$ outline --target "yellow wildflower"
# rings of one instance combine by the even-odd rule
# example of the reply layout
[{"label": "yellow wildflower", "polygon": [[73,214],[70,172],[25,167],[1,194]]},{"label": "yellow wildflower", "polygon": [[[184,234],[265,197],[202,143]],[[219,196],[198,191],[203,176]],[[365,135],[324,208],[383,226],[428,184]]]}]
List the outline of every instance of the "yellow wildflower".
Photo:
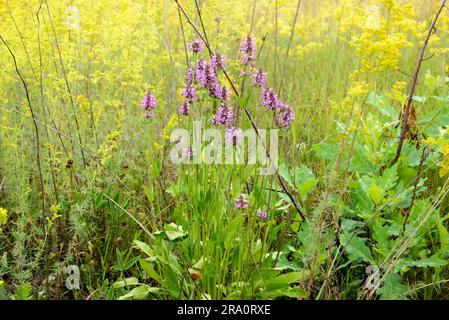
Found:
[{"label": "yellow wildflower", "polygon": [[6,224],[7,220],[7,216],[8,212],[7,209],[1,208],[0,206],[0,225],[2,225]]}]

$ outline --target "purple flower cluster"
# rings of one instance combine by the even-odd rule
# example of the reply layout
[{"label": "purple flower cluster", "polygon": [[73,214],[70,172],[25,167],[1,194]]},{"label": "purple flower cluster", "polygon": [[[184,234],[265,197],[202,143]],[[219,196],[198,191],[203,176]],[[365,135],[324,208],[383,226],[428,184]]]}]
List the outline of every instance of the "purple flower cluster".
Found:
[{"label": "purple flower cluster", "polygon": [[278,111],[276,122],[278,125],[282,126],[287,129],[289,128],[291,123],[294,119],[295,115],[293,110],[290,106],[286,104],[282,104]]},{"label": "purple flower cluster", "polygon": [[273,89],[267,86],[263,86],[265,87],[261,87],[260,96],[260,103],[265,107],[272,111],[276,112],[276,123],[281,126],[287,129],[289,128],[292,121],[294,120],[295,116],[293,109],[288,105],[281,102],[276,94]]},{"label": "purple flower cluster", "polygon": [[214,69],[219,69],[224,70],[226,66],[226,57],[224,56],[222,56],[218,53],[217,53],[213,55],[211,59],[210,64]]},{"label": "purple flower cluster", "polygon": [[256,216],[261,219],[266,220],[269,218],[269,214],[266,210],[262,210],[260,208],[257,212]]},{"label": "purple flower cluster", "polygon": [[249,203],[245,198],[243,194],[241,194],[238,199],[234,199],[234,208],[237,209],[247,209],[249,207]]},{"label": "purple flower cluster", "polygon": [[193,86],[193,70],[189,67],[186,72],[186,85],[184,89],[183,89],[181,93],[184,98],[184,102],[183,103],[179,108],[179,112],[182,114],[187,116],[190,112],[190,107],[191,103],[195,102],[197,98],[196,90]]},{"label": "purple flower cluster", "polygon": [[197,70],[197,74],[200,80],[198,81],[200,88],[206,88],[209,95],[213,98],[223,100],[227,100],[229,96],[229,92],[227,88],[218,81],[217,70],[211,64],[205,63],[204,66],[200,66]]},{"label": "purple flower cluster", "polygon": [[267,79],[267,74],[263,72],[262,68],[261,68],[257,71],[259,72],[254,72],[252,76],[253,82],[252,80],[252,85],[257,87],[262,88],[264,87]]},{"label": "purple flower cluster", "polygon": [[155,118],[154,110],[157,105],[157,101],[154,95],[153,95],[149,92],[147,92],[143,97],[141,103],[141,107],[145,110],[144,115],[145,118]]},{"label": "purple flower cluster", "polygon": [[195,53],[199,53],[203,50],[204,44],[202,41],[198,40],[194,40],[193,42],[187,44],[188,49],[193,52]]},{"label": "purple flower cluster", "polygon": [[[197,90],[204,89],[210,97],[220,100],[220,108],[217,114],[212,118],[212,123],[216,125],[225,125],[228,127],[233,120],[233,109],[228,103],[224,103],[230,98],[230,90],[224,85],[219,82],[218,75],[218,70],[224,70],[226,66],[226,57],[218,53],[214,53],[209,62],[202,59],[199,59],[194,69],[187,69],[185,86],[181,93],[184,98],[183,104],[178,109],[180,114],[189,115],[191,104],[197,100]],[[197,41],[195,41],[189,44],[189,48],[194,48],[201,47],[202,43]]]},{"label": "purple flower cluster", "polygon": [[[203,89],[211,98],[219,100],[220,105],[218,111],[212,118],[213,125],[224,125],[227,130],[226,135],[230,143],[235,144],[239,137],[232,125],[234,118],[233,108],[228,102],[231,92],[226,86],[220,83],[218,76],[219,70],[225,70],[226,64],[226,57],[216,53],[211,56],[210,61],[199,59],[194,68],[188,68],[186,74],[186,81],[185,86],[181,92],[184,99],[183,103],[179,108],[179,113],[185,115],[189,115],[192,103],[197,102],[197,94],[199,90]],[[267,84],[267,73],[263,72],[263,68],[255,69],[254,70],[257,50],[256,39],[249,35],[242,39],[241,46],[242,57],[241,62],[245,66],[243,74],[252,73],[252,85],[260,89],[260,101],[261,105],[275,113],[275,121],[277,125],[285,128],[289,128],[295,116],[293,109],[288,105],[281,102],[274,89]],[[195,53],[200,53],[204,47],[204,43],[199,40],[195,40],[188,44],[189,49]]]},{"label": "purple flower cluster", "polygon": [[275,93],[274,89],[270,88],[267,86],[261,88],[260,97],[260,102],[262,105],[270,110],[277,110],[281,105],[281,104],[276,93]]},{"label": "purple flower cluster", "polygon": [[230,127],[226,129],[225,138],[225,140],[226,144],[235,145],[239,144],[241,142],[242,138],[242,131],[239,129],[234,128],[236,127]]},{"label": "purple flower cluster", "polygon": [[224,125],[228,128],[232,123],[234,119],[233,107],[229,104],[226,102],[222,101],[220,105],[220,107],[218,111],[215,115],[212,120],[213,125]]},{"label": "purple flower cluster", "polygon": [[190,104],[186,101],[184,101],[182,105],[178,109],[181,114],[186,116],[189,115],[190,111]]},{"label": "purple flower cluster", "polygon": [[208,94],[213,98],[223,100],[227,100],[230,94],[227,88],[218,81],[218,77],[217,73],[220,63],[216,61],[215,63],[208,63],[201,59],[198,62],[195,70],[196,80],[200,89],[207,89]]},{"label": "purple flower cluster", "polygon": [[241,51],[243,54],[241,60],[241,61],[243,65],[247,65],[249,64],[252,68],[255,64],[256,54],[257,47],[256,46],[256,39],[251,37],[249,34],[248,36],[242,39],[241,46]]},{"label": "purple flower cluster", "polygon": [[205,87],[207,82],[206,75],[206,63],[203,61],[205,60],[200,59],[197,63],[195,70],[195,75],[197,83],[198,81],[199,87],[199,88],[203,88]]},{"label": "purple flower cluster", "polygon": [[[262,67],[257,70],[252,69],[252,85],[260,89],[260,102],[263,106],[276,113],[276,124],[285,128],[289,128],[291,123],[294,119],[295,115],[293,109],[289,106],[281,102],[274,89],[268,86],[267,81],[267,74],[263,72]],[[255,67],[256,53],[256,39],[249,35],[242,39],[241,50],[242,54],[242,63],[246,66]],[[244,70],[241,74],[246,75],[248,71]]]},{"label": "purple flower cluster", "polygon": [[186,71],[186,86],[191,86],[193,83],[193,79],[194,73],[192,69],[190,68],[189,67]]}]

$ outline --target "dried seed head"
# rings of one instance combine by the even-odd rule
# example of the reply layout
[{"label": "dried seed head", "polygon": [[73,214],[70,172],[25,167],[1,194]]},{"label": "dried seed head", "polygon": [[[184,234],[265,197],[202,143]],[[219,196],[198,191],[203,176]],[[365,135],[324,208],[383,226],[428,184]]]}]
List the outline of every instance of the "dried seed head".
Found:
[{"label": "dried seed head", "polygon": [[200,279],[201,277],[201,273],[199,271],[193,270],[191,272],[190,270],[190,275],[193,280],[196,281]]}]

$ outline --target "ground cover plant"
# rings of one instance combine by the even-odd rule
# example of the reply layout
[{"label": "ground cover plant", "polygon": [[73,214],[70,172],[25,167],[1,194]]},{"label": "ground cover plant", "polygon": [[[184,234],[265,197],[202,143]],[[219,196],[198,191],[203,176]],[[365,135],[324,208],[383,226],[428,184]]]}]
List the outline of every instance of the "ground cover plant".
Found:
[{"label": "ground cover plant", "polygon": [[449,5],[443,0],[164,0],[0,0],[0,299],[446,299],[449,295],[449,127]]}]

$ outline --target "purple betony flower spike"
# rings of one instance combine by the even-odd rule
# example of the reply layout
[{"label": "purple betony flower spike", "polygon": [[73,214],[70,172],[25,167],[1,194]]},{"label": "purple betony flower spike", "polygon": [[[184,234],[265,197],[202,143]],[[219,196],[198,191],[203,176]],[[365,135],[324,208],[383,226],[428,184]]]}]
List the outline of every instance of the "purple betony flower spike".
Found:
[{"label": "purple betony flower spike", "polygon": [[253,79],[252,84],[254,86],[256,86],[260,88],[264,88],[267,78],[267,74],[263,72],[262,68],[261,68],[257,71],[259,72],[254,72],[252,78]]},{"label": "purple betony flower spike", "polygon": [[247,65],[250,63],[250,66],[254,66],[254,61],[256,58],[256,52],[257,48],[256,43],[256,39],[251,37],[249,34],[248,36],[242,39],[241,47],[241,51],[243,54],[241,60],[242,64]]},{"label": "purple betony flower spike", "polygon": [[278,97],[273,89],[268,87],[263,87],[260,93],[260,100],[261,104],[271,110],[275,110],[279,108],[280,106],[280,102],[278,98]]},{"label": "purple betony flower spike", "polygon": [[226,144],[232,145],[236,145],[240,143],[242,139],[242,131],[233,127],[226,128],[225,139]]},{"label": "purple betony flower spike", "polygon": [[241,194],[238,199],[234,199],[234,208],[237,209],[248,209],[249,205],[249,203],[245,198],[243,194]]},{"label": "purple betony flower spike", "polygon": [[262,210],[260,208],[257,212],[256,216],[261,219],[266,220],[269,218],[269,214],[266,210]]},{"label": "purple betony flower spike", "polygon": [[196,65],[195,74],[197,82],[198,82],[199,88],[203,88],[205,87],[207,83],[206,74],[206,64],[201,58]]},{"label": "purple betony flower spike", "polygon": [[183,101],[185,102],[180,106],[178,110],[179,110],[179,114],[180,112],[181,114],[186,116],[189,115],[190,111],[190,105],[187,101]]},{"label": "purple betony flower spike", "polygon": [[153,118],[153,120],[156,116],[154,112],[154,108],[155,109],[157,105],[157,101],[154,95],[153,95],[149,92],[147,92],[143,97],[141,103],[141,107],[145,110],[144,115],[145,118]]},{"label": "purple betony flower spike", "polygon": [[214,117],[213,116],[212,123],[215,125],[224,125],[228,128],[232,123],[234,119],[233,107],[229,104],[225,102],[222,102],[219,109]]},{"label": "purple betony flower spike", "polygon": [[199,53],[203,50],[204,44],[201,40],[194,40],[194,41],[187,44],[189,50],[195,53]]},{"label": "purple betony flower spike", "polygon": [[147,92],[143,97],[141,103],[141,105],[144,110],[154,110],[157,105],[157,101],[154,95],[153,95],[149,92]]},{"label": "purple betony flower spike", "polygon": [[186,71],[186,86],[191,86],[193,83],[193,79],[194,73],[192,69],[190,68],[189,67]]},{"label": "purple betony flower spike", "polygon": [[276,120],[277,124],[287,129],[290,128],[290,124],[291,124],[295,117],[295,114],[293,110],[290,106],[286,104],[282,104],[278,112],[278,115]]},{"label": "purple betony flower spike", "polygon": [[210,64],[214,69],[219,69],[224,70],[226,66],[226,56],[223,56],[218,53],[217,53],[213,55],[211,59]]}]

